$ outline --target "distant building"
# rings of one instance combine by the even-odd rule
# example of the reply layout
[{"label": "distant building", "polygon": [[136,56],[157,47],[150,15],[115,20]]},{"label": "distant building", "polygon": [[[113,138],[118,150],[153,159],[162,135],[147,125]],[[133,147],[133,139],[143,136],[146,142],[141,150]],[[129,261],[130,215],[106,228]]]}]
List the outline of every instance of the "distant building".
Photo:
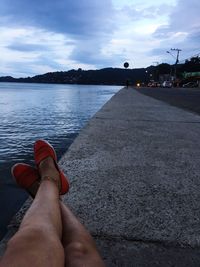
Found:
[{"label": "distant building", "polygon": [[198,87],[200,87],[200,71],[198,72],[184,72],[183,74],[183,78],[187,80],[188,82],[192,81],[190,82],[196,82],[198,83]]}]

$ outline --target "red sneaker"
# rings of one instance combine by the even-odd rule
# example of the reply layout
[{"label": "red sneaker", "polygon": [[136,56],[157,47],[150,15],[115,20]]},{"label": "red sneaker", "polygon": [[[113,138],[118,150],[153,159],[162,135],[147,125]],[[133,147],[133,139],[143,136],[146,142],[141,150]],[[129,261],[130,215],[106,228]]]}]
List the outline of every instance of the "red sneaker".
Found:
[{"label": "red sneaker", "polygon": [[37,167],[38,168],[41,161],[48,157],[52,157],[54,161],[56,169],[57,169],[60,175],[60,194],[62,195],[68,192],[69,188],[69,183],[68,179],[65,175],[59,168],[58,164],[57,163],[57,158],[56,153],[54,149],[47,141],[43,140],[37,140],[34,145],[34,156]]},{"label": "red sneaker", "polygon": [[16,164],[12,167],[11,172],[14,179],[19,186],[24,189],[34,198],[36,194],[40,184],[40,179],[39,174],[36,168],[34,168],[27,164],[21,163],[17,163],[19,164]]}]

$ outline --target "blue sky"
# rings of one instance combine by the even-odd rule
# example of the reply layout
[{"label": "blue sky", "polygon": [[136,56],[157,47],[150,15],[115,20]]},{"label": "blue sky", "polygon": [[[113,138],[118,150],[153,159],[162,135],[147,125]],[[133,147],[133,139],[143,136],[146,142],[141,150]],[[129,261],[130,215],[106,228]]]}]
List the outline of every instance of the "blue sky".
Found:
[{"label": "blue sky", "polygon": [[9,75],[16,77],[32,76],[52,71],[62,71],[79,68],[86,69],[97,69],[107,67],[122,67],[125,60],[129,62],[131,68],[145,67],[162,62],[175,63],[174,56],[165,52],[171,48],[181,48],[180,61],[200,52],[200,18],[199,14],[200,6],[200,0],[156,0],[152,1],[146,0],[41,0],[1,0],[0,5],[0,76]]}]

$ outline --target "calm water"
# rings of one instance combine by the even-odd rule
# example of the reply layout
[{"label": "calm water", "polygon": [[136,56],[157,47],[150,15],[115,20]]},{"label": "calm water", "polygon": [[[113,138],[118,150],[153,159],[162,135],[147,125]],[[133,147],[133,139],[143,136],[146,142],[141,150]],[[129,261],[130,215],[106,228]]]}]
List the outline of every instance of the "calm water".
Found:
[{"label": "calm water", "polygon": [[10,167],[17,162],[21,162],[32,163],[32,149],[34,141],[38,139],[47,139],[55,148],[59,157],[64,153],[77,135],[80,130],[84,125],[111,97],[115,93],[121,88],[118,86],[103,86],[69,85],[35,84],[5,83],[0,83],[0,209],[1,213],[0,222],[0,231],[7,224],[11,217],[21,205],[27,196],[24,192],[16,187],[13,182],[10,173]]}]

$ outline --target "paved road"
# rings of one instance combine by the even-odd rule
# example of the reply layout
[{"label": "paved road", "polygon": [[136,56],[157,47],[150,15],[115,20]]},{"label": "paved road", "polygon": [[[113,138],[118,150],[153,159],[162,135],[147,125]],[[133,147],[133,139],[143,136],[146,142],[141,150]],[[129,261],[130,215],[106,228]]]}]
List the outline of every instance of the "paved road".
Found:
[{"label": "paved road", "polygon": [[[196,266],[200,266],[200,166],[199,162],[200,156],[200,117],[193,113],[185,111],[139,93],[133,89],[123,89],[116,94],[89,122],[59,162],[70,178],[71,184],[70,192],[63,200],[70,205],[95,238],[102,255],[108,266]],[[21,220],[16,220],[11,231],[15,226]]]},{"label": "paved road", "polygon": [[200,115],[200,88],[144,88],[140,87],[142,88],[137,89],[137,91],[144,94],[145,95],[150,96],[156,99],[163,101],[172,105],[178,107],[194,112]]},{"label": "paved road", "polygon": [[141,94],[132,89],[123,89],[108,102],[93,118],[75,141],[66,155],[62,158],[61,163],[71,178],[72,184],[71,192],[66,200],[87,226],[95,237],[108,266],[200,266],[199,246],[200,242],[200,144],[199,140],[200,132],[200,116],[182,110]]}]

